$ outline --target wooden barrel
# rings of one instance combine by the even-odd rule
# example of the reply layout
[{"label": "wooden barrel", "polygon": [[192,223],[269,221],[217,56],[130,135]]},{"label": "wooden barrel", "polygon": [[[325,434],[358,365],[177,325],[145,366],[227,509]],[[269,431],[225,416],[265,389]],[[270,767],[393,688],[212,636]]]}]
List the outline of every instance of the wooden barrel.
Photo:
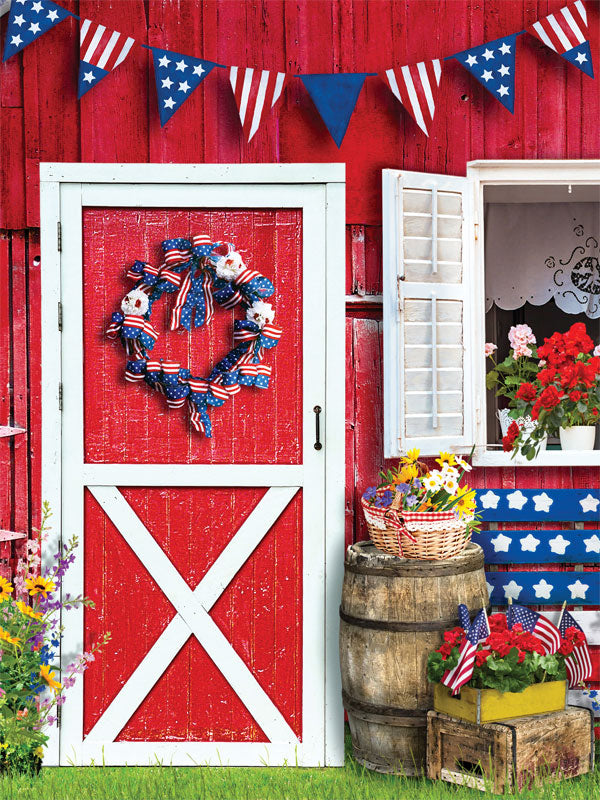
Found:
[{"label": "wooden barrel", "polygon": [[451,559],[432,561],[402,559],[381,552],[370,542],[360,542],[347,549],[340,616],[340,657],[344,706],[348,714],[355,758],[368,768],[379,772],[424,775],[426,751],[426,712],[433,707],[433,685],[426,680],[427,655],[442,642],[443,631],[458,624],[457,607],[461,602],[466,604],[473,615],[489,602],[484,572],[483,550],[472,542],[461,554]]}]

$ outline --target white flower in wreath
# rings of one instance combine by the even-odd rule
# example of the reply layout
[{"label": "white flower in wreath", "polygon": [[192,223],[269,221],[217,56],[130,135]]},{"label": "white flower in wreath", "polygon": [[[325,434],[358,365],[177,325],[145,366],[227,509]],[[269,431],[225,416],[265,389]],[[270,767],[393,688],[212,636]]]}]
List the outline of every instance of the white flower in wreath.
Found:
[{"label": "white flower in wreath", "polygon": [[265,324],[273,322],[275,314],[271,304],[258,300],[253,303],[253,305],[248,308],[246,314],[248,320],[257,324],[261,329]]},{"label": "white flower in wreath", "polygon": [[220,256],[213,260],[215,267],[217,277],[228,281],[232,281],[239,276],[246,266],[242,259],[241,255],[234,251],[225,256]]},{"label": "white flower in wreath", "polygon": [[149,304],[149,299],[147,294],[141,289],[132,289],[123,299],[121,305],[121,310],[124,315],[130,315],[141,316],[145,315],[148,310]]}]

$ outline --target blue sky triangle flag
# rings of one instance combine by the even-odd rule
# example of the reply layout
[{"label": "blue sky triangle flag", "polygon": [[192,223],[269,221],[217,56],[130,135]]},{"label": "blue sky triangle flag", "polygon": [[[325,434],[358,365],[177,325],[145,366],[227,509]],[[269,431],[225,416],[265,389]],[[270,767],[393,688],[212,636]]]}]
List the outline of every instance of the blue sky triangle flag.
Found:
[{"label": "blue sky triangle flag", "polygon": [[527,28],[527,31],[586,74],[593,78],[593,70],[592,59],[588,37],[588,29],[587,12],[583,0],[577,0],[554,13],[537,21]]},{"label": "blue sky triangle flag", "polygon": [[3,59],[5,61],[68,17],[73,14],[49,0],[13,0],[9,14]]},{"label": "blue sky triangle flag", "polygon": [[80,60],[78,86],[78,98],[80,98],[126,59],[135,41],[132,37],[109,29],[88,19],[83,19],[80,26]]},{"label": "blue sky triangle flag", "polygon": [[215,63],[179,53],[158,48],[151,48],[152,52],[160,118],[162,127],[180,107],[208,75],[216,65]]},{"label": "blue sky triangle flag", "polygon": [[512,113],[514,112],[515,78],[515,55],[517,34],[513,34],[452,55],[478,80],[478,81]]},{"label": "blue sky triangle flag", "polygon": [[337,146],[340,147],[367,73],[337,73],[335,74],[312,74],[299,76],[304,84],[323,121],[327,127]]}]

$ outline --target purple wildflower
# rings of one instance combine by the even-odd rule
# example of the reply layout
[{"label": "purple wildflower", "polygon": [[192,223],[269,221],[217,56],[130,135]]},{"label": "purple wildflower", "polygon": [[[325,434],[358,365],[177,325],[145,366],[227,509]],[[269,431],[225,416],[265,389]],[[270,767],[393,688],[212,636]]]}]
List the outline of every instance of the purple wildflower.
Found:
[{"label": "purple wildflower", "polygon": [[366,491],[364,492],[363,497],[366,501],[370,501],[375,499],[377,494],[377,488],[375,487],[368,487]]},{"label": "purple wildflower", "polygon": [[402,483],[396,484],[396,492],[399,493],[406,494],[410,489],[409,483]]},{"label": "purple wildflower", "polygon": [[407,506],[411,507],[418,503],[418,497],[414,495],[409,495],[405,498],[405,502]]}]

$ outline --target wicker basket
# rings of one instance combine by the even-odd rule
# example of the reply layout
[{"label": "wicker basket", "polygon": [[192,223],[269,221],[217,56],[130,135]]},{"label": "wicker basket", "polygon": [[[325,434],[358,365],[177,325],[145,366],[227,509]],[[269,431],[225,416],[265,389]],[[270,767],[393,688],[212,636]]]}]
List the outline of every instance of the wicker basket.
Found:
[{"label": "wicker basket", "polygon": [[[451,558],[462,552],[471,538],[464,520],[457,519],[453,511],[437,512],[420,512],[400,511],[394,508],[395,500],[390,508],[376,508],[363,499],[361,501],[371,540],[378,549],[389,554],[409,559],[434,560]],[[383,494],[387,486],[378,490],[378,495]]]}]

